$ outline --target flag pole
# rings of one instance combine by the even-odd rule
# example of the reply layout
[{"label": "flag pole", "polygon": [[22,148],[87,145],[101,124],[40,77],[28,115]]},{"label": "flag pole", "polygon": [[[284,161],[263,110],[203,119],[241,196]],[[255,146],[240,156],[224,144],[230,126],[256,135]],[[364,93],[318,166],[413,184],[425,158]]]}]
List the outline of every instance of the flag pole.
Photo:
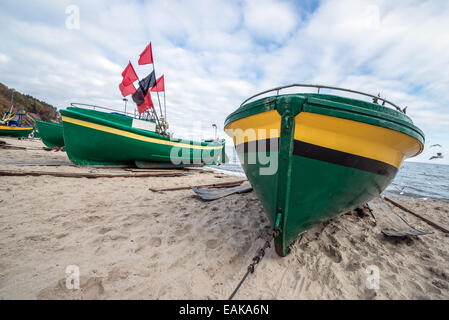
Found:
[{"label": "flag pole", "polygon": [[[154,108],[155,107],[151,108],[154,115],[160,128],[162,129],[161,123],[158,117],[156,112],[155,112]],[[150,94],[149,91],[148,94]]]},{"label": "flag pole", "polygon": [[166,109],[166,105],[165,90],[166,90],[165,87],[165,75],[164,77],[164,114],[165,120],[167,123]]},{"label": "flag pole", "polygon": [[[157,90],[156,93],[157,91],[158,102],[160,110],[161,116],[163,116],[161,105],[159,96],[159,92]],[[157,79],[155,71],[154,57],[153,59],[153,64],[152,62],[153,67],[153,71],[155,74],[155,78]],[[156,89],[157,87],[157,80],[156,82]]]},{"label": "flag pole", "polygon": [[[158,117],[156,112],[154,110],[154,105],[152,109],[154,115],[155,115],[157,122],[157,123],[162,130],[162,128],[161,123]],[[140,79],[138,79],[139,88],[142,90],[142,87],[140,83]],[[150,94],[150,88],[147,93],[148,94]],[[141,114],[139,112],[139,118]],[[153,72],[154,70],[154,65],[153,67]]]}]

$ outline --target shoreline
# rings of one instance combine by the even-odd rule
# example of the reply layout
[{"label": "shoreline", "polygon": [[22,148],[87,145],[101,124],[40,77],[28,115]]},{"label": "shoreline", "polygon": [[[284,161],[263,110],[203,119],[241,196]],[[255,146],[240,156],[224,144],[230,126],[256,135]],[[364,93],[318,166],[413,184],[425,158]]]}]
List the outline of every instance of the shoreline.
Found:
[{"label": "shoreline", "polygon": [[[263,244],[270,227],[262,206],[255,193],[235,194],[212,202],[204,202],[195,197],[191,190],[152,192],[148,188],[165,188],[240,180],[238,176],[232,176],[206,168],[199,170],[190,170],[180,177],[120,178],[71,178],[44,176],[32,177],[3,177],[0,192],[0,299],[227,299],[245,272],[252,258]],[[294,243],[291,254],[284,258],[279,258],[271,247],[264,258],[237,293],[235,299],[449,299],[449,236],[432,228],[421,220],[396,208],[394,212],[418,229],[433,232],[427,235],[393,239],[384,236],[371,215],[352,211],[313,227]],[[43,145],[39,140],[19,140],[3,138],[7,143],[30,150],[0,150],[0,162],[23,161],[67,161],[65,153],[40,150]],[[441,201],[395,198],[397,202],[447,227],[449,219],[449,203]],[[0,169],[91,173],[127,173],[121,168],[95,168],[67,166],[17,166],[0,164]],[[66,266],[78,266],[80,273],[80,290],[70,290],[65,287]],[[366,289],[367,269],[375,265],[380,271],[380,288]]]}]

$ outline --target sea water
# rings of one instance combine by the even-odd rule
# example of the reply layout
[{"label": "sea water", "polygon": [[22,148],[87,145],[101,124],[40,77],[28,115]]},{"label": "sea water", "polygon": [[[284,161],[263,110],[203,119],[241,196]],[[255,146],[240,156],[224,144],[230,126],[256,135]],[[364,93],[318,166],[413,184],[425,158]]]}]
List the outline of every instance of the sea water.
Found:
[{"label": "sea water", "polygon": [[[445,165],[426,163],[404,162],[401,168],[394,179],[383,193],[385,196],[404,197],[420,199],[432,199],[445,201],[449,201],[449,165]],[[212,166],[213,169],[237,176],[245,176],[241,165],[237,162],[221,164],[220,166]]]},{"label": "sea water", "polygon": [[449,201],[449,165],[434,164],[428,163],[404,162],[401,168],[395,178],[390,184],[384,192],[385,195],[423,199],[431,199]]}]

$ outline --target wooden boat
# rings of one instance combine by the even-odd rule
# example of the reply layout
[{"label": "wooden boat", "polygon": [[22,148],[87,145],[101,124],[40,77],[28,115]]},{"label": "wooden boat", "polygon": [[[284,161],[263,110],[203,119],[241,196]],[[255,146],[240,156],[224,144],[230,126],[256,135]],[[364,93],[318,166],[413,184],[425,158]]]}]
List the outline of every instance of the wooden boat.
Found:
[{"label": "wooden boat", "polygon": [[40,121],[36,120],[35,122],[41,139],[44,144],[49,148],[58,147],[60,148],[64,146],[63,125],[58,123]]},{"label": "wooden boat", "polygon": [[21,137],[25,138],[29,136],[29,134],[33,131],[33,127],[29,126],[21,126],[21,118],[24,113],[20,113],[16,114],[11,111],[9,112],[5,112],[2,117],[0,121],[0,136]]},{"label": "wooden boat", "polygon": [[70,107],[61,111],[64,130],[64,139],[66,152],[71,161],[78,165],[110,165],[133,166],[137,163],[142,166],[151,163],[156,165],[167,164],[162,167],[184,166],[203,164],[215,164],[221,161],[224,152],[225,140],[209,142],[198,142],[171,138],[156,132],[156,123],[152,120],[143,120],[129,116],[76,107]]},{"label": "wooden boat", "polygon": [[31,132],[33,131],[33,127],[23,126],[16,126],[0,125],[0,136],[20,137],[24,138],[28,137]]},{"label": "wooden boat", "polygon": [[[326,86],[296,84],[265,91],[248,99],[225,120],[225,131],[232,137],[243,168],[247,176],[264,207],[275,232],[275,250],[281,256],[288,254],[288,248],[299,234],[314,225],[343,213],[369,201],[380,194],[388,185],[395,176],[404,160],[422,152],[424,143],[424,134],[399,107],[387,100],[368,94],[352,90]],[[373,103],[341,96],[319,93],[322,88],[361,94],[373,98]],[[279,95],[279,90],[293,87],[318,87],[318,93],[304,93]],[[278,93],[249,103],[249,100],[272,91]],[[393,106],[395,110],[385,105]]]}]

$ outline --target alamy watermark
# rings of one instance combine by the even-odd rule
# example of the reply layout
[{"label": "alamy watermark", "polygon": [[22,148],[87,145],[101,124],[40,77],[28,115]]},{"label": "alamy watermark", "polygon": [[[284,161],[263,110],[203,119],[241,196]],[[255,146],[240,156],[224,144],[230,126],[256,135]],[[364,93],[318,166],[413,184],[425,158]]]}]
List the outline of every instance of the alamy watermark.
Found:
[{"label": "alamy watermark", "polygon": [[65,12],[67,16],[65,21],[65,25],[67,29],[72,30],[79,30],[80,28],[80,11],[79,6],[71,4],[73,5],[68,5],[65,10]]},{"label": "alamy watermark", "polygon": [[68,265],[65,270],[66,276],[66,288],[70,290],[76,290],[80,289],[80,271],[78,266],[74,265]]},{"label": "alamy watermark", "polygon": [[[250,128],[245,130],[239,129],[226,129],[226,133],[233,138],[236,152],[241,164],[246,164],[250,165],[257,164],[260,175],[272,175],[277,174],[279,158],[279,129],[256,129]],[[170,159],[173,164],[177,165],[204,164],[208,165],[215,164],[221,161],[224,156],[224,148],[220,146],[221,140],[215,140],[216,144],[208,143],[174,139],[170,140],[175,143],[170,150]],[[198,123],[194,124],[191,132],[200,131],[198,127]]]},{"label": "alamy watermark", "polygon": [[369,265],[365,270],[368,275],[366,279],[365,284],[366,288],[372,290],[378,290],[380,287],[380,271],[378,267],[374,265]]},{"label": "alamy watermark", "polygon": [[364,27],[368,29],[372,29],[376,30],[380,28],[380,11],[378,6],[374,5],[369,5],[365,8],[364,15]]}]

